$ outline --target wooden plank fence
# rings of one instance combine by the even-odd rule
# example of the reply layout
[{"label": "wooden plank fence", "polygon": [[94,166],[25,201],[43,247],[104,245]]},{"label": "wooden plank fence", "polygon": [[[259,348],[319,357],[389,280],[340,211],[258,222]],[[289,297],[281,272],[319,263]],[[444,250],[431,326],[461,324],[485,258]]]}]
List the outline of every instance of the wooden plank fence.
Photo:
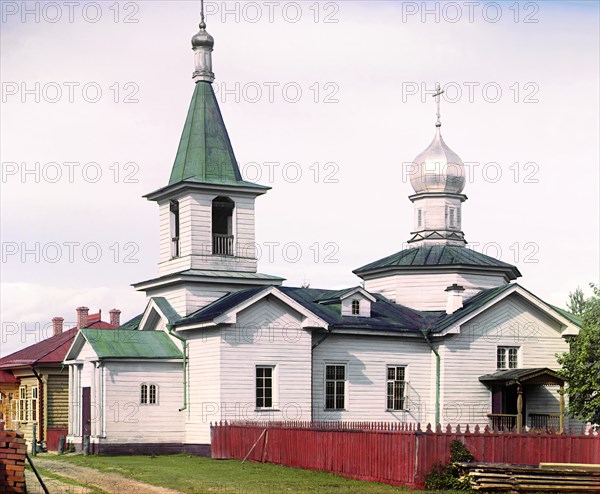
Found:
[{"label": "wooden plank fence", "polygon": [[435,465],[449,463],[451,441],[459,440],[470,450],[477,462],[506,463],[537,465],[542,462],[591,464],[600,463],[600,434],[593,430],[568,431],[562,434],[551,431],[534,431],[518,434],[514,431],[481,429],[477,425],[472,432],[467,425],[463,432],[460,426],[433,429],[429,425],[424,431],[418,424],[351,422],[222,422],[211,426],[211,449],[213,458],[247,460],[329,472],[352,478],[420,488],[424,486],[424,478]]}]

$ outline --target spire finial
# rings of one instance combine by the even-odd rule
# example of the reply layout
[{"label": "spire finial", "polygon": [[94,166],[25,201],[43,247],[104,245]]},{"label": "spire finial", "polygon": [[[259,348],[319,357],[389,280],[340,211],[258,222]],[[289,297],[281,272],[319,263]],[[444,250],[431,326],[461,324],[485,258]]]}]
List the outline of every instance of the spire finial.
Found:
[{"label": "spire finial", "polygon": [[200,29],[206,29],[205,17],[204,10],[204,0],[201,0],[201,19],[200,26],[199,24]]},{"label": "spire finial", "polygon": [[202,81],[212,83],[215,77],[212,71],[212,53],[214,45],[214,40],[212,36],[206,32],[206,27],[204,9],[204,0],[201,0],[201,20],[199,26],[200,30],[192,39],[192,47],[195,53],[195,70],[193,74],[193,78],[195,82]]},{"label": "spire finial", "polygon": [[434,95],[433,93],[433,96],[436,100],[437,108],[436,117],[437,115],[437,120],[435,126],[439,128],[440,126],[441,128],[440,111],[440,96],[445,92],[441,88],[440,84],[438,82],[436,85],[436,91]]}]

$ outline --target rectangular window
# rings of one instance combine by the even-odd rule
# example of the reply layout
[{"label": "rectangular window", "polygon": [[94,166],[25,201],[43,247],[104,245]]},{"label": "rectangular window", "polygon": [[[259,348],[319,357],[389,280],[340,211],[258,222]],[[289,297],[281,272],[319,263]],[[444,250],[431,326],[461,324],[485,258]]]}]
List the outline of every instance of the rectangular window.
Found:
[{"label": "rectangular window", "polygon": [[346,368],[346,365],[327,365],[325,374],[325,409],[334,410],[340,410],[345,409]]},{"label": "rectangular window", "polygon": [[256,408],[273,408],[273,390],[274,368],[273,366],[256,366]]},{"label": "rectangular window", "polygon": [[21,386],[19,389],[19,398],[16,402],[16,420],[19,421],[26,422],[27,420],[28,409],[27,390],[26,386]]},{"label": "rectangular window", "polygon": [[140,390],[140,403],[143,404],[147,404],[148,402],[148,387],[146,384],[142,384]]},{"label": "rectangular window", "polygon": [[455,227],[456,226],[455,217],[455,212],[456,214],[455,208],[450,208],[449,215],[450,213],[450,225],[451,227]]},{"label": "rectangular window", "polygon": [[32,397],[30,401],[29,407],[30,420],[33,422],[37,422],[38,416],[37,411],[38,413],[38,399],[39,387],[32,387]]},{"label": "rectangular window", "polygon": [[514,369],[518,368],[518,347],[497,347],[497,369]]},{"label": "rectangular window", "polygon": [[351,311],[352,315],[359,315],[360,313],[360,301],[358,300],[352,300],[351,307]]},{"label": "rectangular window", "polygon": [[387,369],[387,410],[405,410],[405,399],[406,383],[405,379],[406,371],[406,366],[389,366]]},{"label": "rectangular window", "polygon": [[417,211],[417,226],[420,227],[422,226],[422,209],[419,208]]}]

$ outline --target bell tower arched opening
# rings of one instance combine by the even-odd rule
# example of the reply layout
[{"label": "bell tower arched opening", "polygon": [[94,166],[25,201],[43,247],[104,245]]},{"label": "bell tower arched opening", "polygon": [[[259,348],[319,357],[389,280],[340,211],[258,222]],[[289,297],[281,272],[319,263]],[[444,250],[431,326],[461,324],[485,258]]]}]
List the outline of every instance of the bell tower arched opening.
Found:
[{"label": "bell tower arched opening", "polygon": [[218,196],[212,202],[212,255],[234,256],[233,214],[235,207],[235,203],[228,197]]}]

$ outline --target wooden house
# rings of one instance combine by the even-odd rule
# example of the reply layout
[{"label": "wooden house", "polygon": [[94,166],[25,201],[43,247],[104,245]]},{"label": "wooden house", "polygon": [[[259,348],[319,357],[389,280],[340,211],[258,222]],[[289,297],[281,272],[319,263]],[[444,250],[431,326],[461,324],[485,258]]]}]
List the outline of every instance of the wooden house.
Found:
[{"label": "wooden house", "polygon": [[78,307],[77,312],[77,326],[63,331],[63,317],[53,318],[53,336],[0,359],[0,411],[3,415],[6,429],[13,429],[24,433],[29,448],[34,440],[49,450],[57,450],[60,435],[66,436],[68,428],[68,407],[69,403],[68,382],[69,370],[62,365],[65,356],[80,328],[113,329],[119,325],[120,310],[110,311],[111,323],[101,321],[101,313],[89,314],[88,307]]}]

